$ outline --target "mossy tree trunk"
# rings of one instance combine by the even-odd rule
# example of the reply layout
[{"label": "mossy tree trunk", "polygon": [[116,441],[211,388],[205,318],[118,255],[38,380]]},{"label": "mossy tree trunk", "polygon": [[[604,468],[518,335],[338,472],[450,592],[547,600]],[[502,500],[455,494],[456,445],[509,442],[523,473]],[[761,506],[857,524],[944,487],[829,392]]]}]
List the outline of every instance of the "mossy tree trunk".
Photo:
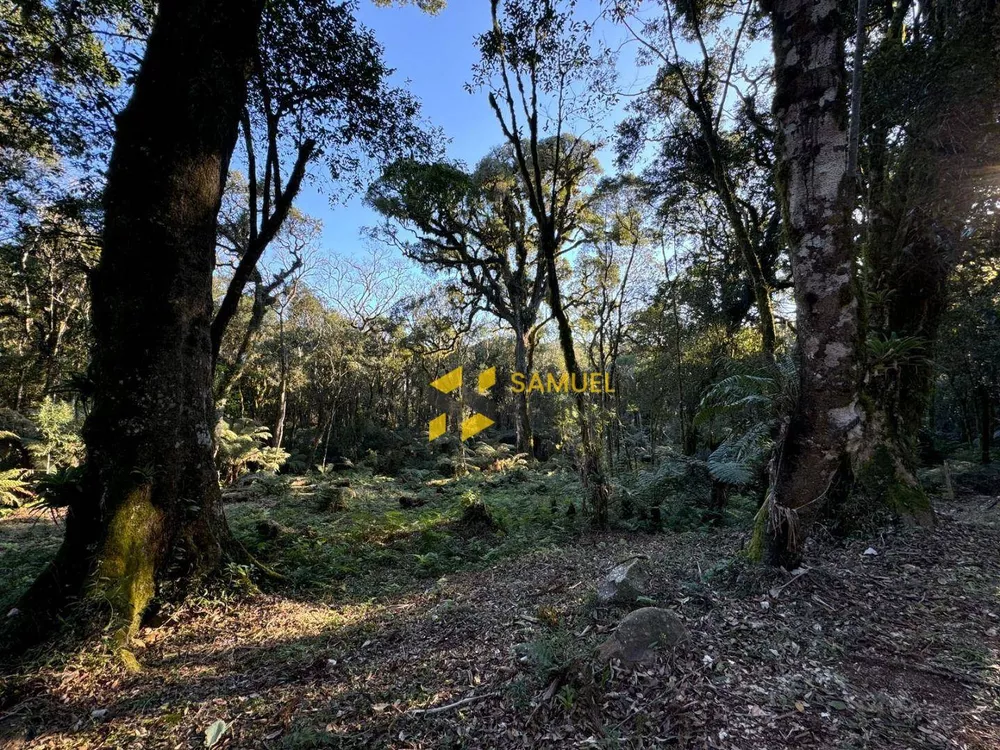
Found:
[{"label": "mossy tree trunk", "polygon": [[858,305],[855,292],[849,213],[851,192],[846,171],[848,127],[842,5],[834,0],[775,0],[770,4],[775,58],[775,88],[774,111],[777,126],[778,186],[793,271],[800,381],[799,402],[784,433],[774,464],[762,550],[769,563],[790,568],[799,565],[808,533],[826,499],[847,451],[849,437],[860,425],[858,361]]},{"label": "mossy tree trunk", "polygon": [[[982,164],[995,160],[995,93],[1000,75],[997,52],[999,15],[992,0],[966,3],[957,13],[943,13],[934,6],[917,6],[922,43],[913,45],[905,33],[911,2],[903,0],[880,23],[879,43],[867,61],[863,138],[864,187],[863,280],[869,305],[865,315],[869,341],[865,385],[866,426],[863,444],[855,461],[855,486],[865,497],[847,506],[873,505],[909,520],[933,521],[931,505],[916,479],[918,436],[930,407],[936,373],[932,360],[942,320],[948,305],[948,284],[975,222],[973,205],[979,198],[976,182],[983,179]],[[889,491],[872,498],[871,486]],[[913,100],[911,91],[922,90],[923,95]]]},{"label": "mossy tree trunk", "polygon": [[213,451],[212,345],[210,337],[216,222],[257,41],[261,4],[239,0],[176,0],[161,3],[129,104],[119,116],[104,198],[105,218],[102,259],[92,279],[94,346],[92,373],[96,397],[83,431],[88,453],[81,493],[70,498],[64,541],[55,559],[21,600],[19,623],[28,628],[51,622],[51,615],[77,600],[107,603],[120,636],[132,634],[154,595],[171,591],[216,570],[234,548],[222,509]]}]

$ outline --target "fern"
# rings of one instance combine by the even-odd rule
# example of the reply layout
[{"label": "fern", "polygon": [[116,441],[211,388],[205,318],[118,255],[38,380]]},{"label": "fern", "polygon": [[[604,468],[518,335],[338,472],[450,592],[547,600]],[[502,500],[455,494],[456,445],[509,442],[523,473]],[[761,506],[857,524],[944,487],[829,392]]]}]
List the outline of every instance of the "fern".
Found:
[{"label": "fern", "polygon": [[232,483],[240,476],[249,472],[251,466],[259,471],[274,472],[278,471],[290,455],[282,449],[265,445],[271,438],[271,432],[265,427],[247,419],[236,420],[232,425],[221,419],[216,428],[217,454],[217,464],[221,475],[226,482]]},{"label": "fern", "polygon": [[16,468],[0,471],[0,508],[17,508],[35,497],[29,480],[33,472],[29,469]]},{"label": "fern", "polygon": [[711,422],[723,431],[725,438],[706,460],[709,472],[716,481],[735,486],[751,484],[774,449],[774,437],[779,419],[793,407],[796,394],[796,371],[794,363],[790,358],[784,358],[762,367],[733,362],[730,367],[738,371],[716,382],[705,394],[694,422],[699,425]]}]

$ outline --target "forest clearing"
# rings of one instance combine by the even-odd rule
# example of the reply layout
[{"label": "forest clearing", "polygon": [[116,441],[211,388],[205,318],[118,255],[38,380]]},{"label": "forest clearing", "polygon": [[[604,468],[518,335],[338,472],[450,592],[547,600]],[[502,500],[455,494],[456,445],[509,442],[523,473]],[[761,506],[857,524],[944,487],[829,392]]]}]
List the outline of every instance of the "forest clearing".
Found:
[{"label": "forest clearing", "polygon": [[620,748],[891,750],[1000,748],[1000,138],[1000,0],[0,0],[0,746],[25,749]]},{"label": "forest clearing", "polygon": [[[939,503],[940,524],[933,530],[900,528],[842,542],[820,537],[814,554],[820,562],[797,575],[756,570],[738,556],[747,536],[738,524],[675,532],[594,532],[551,509],[550,496],[564,503],[579,493],[578,482],[566,471],[486,472],[466,479],[434,477],[418,484],[374,476],[363,469],[343,475],[358,492],[341,510],[318,509],[316,485],[290,479],[275,497],[263,492],[227,507],[237,536],[292,580],[268,592],[238,581],[224,598],[197,596],[140,631],[132,651],[143,667],[135,672],[95,650],[66,657],[45,655],[11,685],[17,695],[2,714],[9,748],[199,747],[213,722],[225,721],[227,746],[254,748],[620,747],[993,748],[1000,744],[1000,516],[994,498],[976,492],[998,476],[961,463],[955,473],[957,498]],[[681,616],[691,640],[640,665],[602,664],[592,654],[630,607],[598,602],[595,589],[610,565],[639,556],[653,575],[641,603],[671,608]],[[0,561],[29,581],[59,541],[53,518],[22,512],[0,520]],[[469,494],[481,499],[498,525],[466,524]],[[11,563],[29,537],[39,556]],[[398,498],[423,497],[427,504],[402,510]]]}]

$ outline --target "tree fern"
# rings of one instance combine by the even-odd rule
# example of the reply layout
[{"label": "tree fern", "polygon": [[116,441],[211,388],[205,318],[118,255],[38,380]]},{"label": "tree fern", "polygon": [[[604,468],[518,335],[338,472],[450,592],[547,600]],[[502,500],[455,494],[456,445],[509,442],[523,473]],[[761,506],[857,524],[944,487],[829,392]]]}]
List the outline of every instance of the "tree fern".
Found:
[{"label": "tree fern", "polygon": [[700,425],[711,423],[726,435],[723,440],[707,459],[708,471],[716,481],[732,485],[745,485],[753,482],[763,464],[774,450],[774,437],[779,419],[794,406],[796,387],[796,373],[794,362],[789,358],[782,358],[773,363],[755,366],[737,362],[730,365],[736,371],[715,383],[704,396],[694,423]]},{"label": "tree fern", "polygon": [[271,439],[271,433],[267,428],[249,419],[238,419],[232,425],[221,419],[216,428],[216,437],[218,449],[216,458],[220,473],[224,481],[231,483],[254,466],[257,470],[275,472],[283,465],[289,454],[281,448],[270,447],[266,443]]},{"label": "tree fern", "polygon": [[0,508],[17,508],[34,498],[34,494],[29,480],[33,472],[29,469],[16,468],[0,471]]}]

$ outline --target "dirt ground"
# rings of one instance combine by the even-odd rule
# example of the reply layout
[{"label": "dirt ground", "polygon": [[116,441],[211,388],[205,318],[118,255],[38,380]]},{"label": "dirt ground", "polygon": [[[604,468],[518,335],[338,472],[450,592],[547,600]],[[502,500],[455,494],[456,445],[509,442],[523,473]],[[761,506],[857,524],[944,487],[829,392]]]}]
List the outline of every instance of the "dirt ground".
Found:
[{"label": "dirt ground", "polygon": [[[7,748],[189,748],[206,746],[206,731],[215,721],[227,722],[217,748],[725,748],[730,749],[999,748],[1000,740],[1000,507],[988,508],[991,497],[971,496],[938,506],[940,521],[934,530],[900,529],[846,542],[816,537],[804,572],[767,574],[738,561],[743,531],[652,535],[590,534],[570,544],[503,560],[483,570],[451,574],[390,595],[339,605],[257,592],[220,600],[198,597],[157,627],[144,629],[133,651],[142,669],[133,672],[96,650],[52,659],[28,673],[6,677],[0,707],[0,746]],[[624,614],[594,605],[594,585],[612,565],[633,555],[647,555],[656,581],[650,600],[681,615],[691,635],[688,644],[639,669],[596,666],[589,654]],[[50,521],[15,515],[0,520],[0,537],[50,545],[58,531]]]}]

